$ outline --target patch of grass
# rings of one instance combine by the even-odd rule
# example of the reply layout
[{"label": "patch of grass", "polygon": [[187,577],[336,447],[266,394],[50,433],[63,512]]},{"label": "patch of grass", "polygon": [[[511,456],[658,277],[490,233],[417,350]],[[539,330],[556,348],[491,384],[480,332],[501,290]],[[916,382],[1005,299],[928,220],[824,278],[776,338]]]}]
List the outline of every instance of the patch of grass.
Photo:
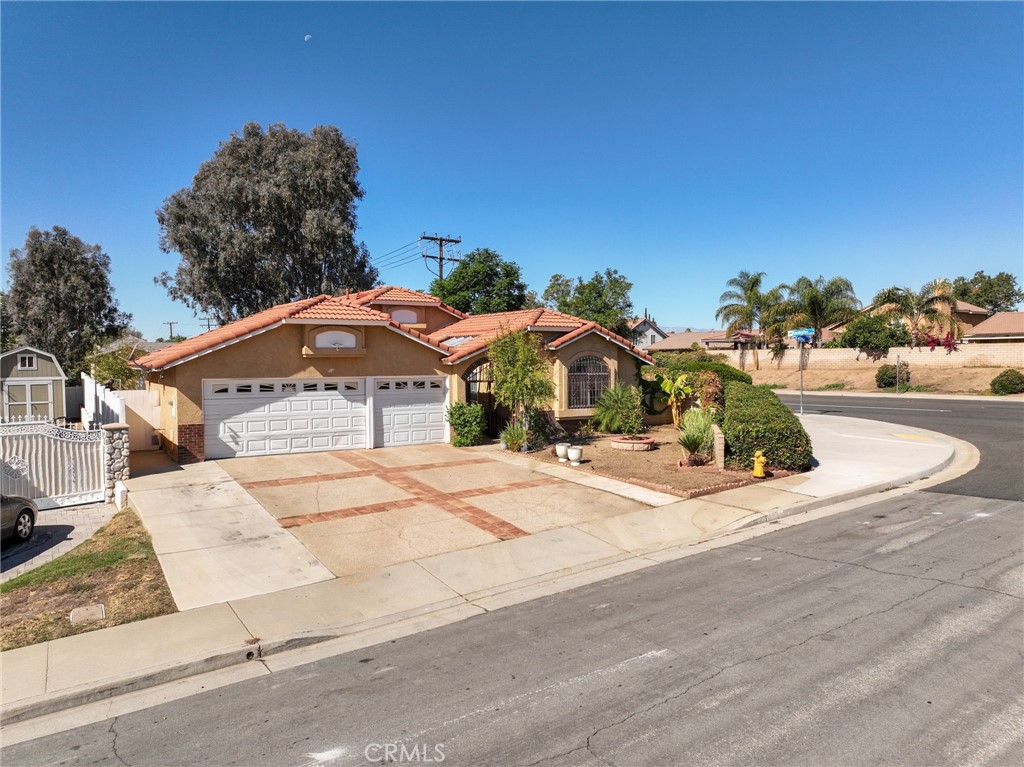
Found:
[{"label": "patch of grass", "polygon": [[[0,585],[0,650],[8,650],[75,634],[175,612],[176,607],[155,554],[148,534],[135,513],[129,510],[115,515],[108,524],[87,541],[61,557]],[[72,625],[68,615],[76,607],[98,603],[106,605],[106,618],[101,621]]]},{"label": "patch of grass", "polygon": [[128,559],[156,559],[150,538],[133,511],[125,511],[116,515],[90,539],[67,554],[0,585],[0,594],[5,594],[24,587],[83,577],[97,571],[111,568]]},{"label": "patch of grass", "polygon": [[772,390],[779,389],[785,389],[787,385],[779,383],[764,383],[755,385],[759,388],[763,388]]},{"label": "patch of grass", "polygon": [[814,391],[820,391],[841,390],[845,389],[846,385],[845,382],[832,382],[819,387],[815,387]]},{"label": "patch of grass", "polygon": [[[937,391],[935,387],[923,385],[915,385],[901,384],[899,388],[899,393],[919,392],[926,393],[933,393]],[[898,389],[894,386],[876,390],[883,393],[896,393]]]}]

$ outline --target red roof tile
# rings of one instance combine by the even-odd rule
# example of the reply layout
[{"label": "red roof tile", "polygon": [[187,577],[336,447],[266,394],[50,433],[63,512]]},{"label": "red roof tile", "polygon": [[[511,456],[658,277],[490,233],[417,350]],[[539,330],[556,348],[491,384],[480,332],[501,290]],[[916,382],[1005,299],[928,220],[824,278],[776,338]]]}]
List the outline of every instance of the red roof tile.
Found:
[{"label": "red roof tile", "polygon": [[446,363],[453,364],[474,355],[484,349],[496,338],[503,334],[528,328],[560,330],[571,329],[567,334],[552,341],[548,347],[552,349],[558,348],[591,331],[596,331],[618,343],[640,358],[652,362],[653,358],[638,349],[626,339],[593,322],[589,322],[574,316],[543,308],[532,309],[472,316],[441,329],[430,335],[435,340],[443,342],[453,339],[469,337],[473,340],[464,341],[453,347],[453,353],[445,359]]},{"label": "red roof tile", "polygon": [[436,297],[426,293],[396,286],[383,286],[338,297],[346,302],[356,306],[362,306],[372,303],[379,303],[383,304],[392,303],[423,305],[434,305],[460,318],[468,316],[466,314],[442,302]]},{"label": "red roof tile", "polygon": [[322,295],[311,298],[279,305],[255,314],[138,358],[135,362],[139,367],[156,370],[181,361],[189,357],[232,341],[256,331],[270,326],[329,299],[329,295]]},{"label": "red roof tile", "polygon": [[341,321],[377,321],[390,322],[389,315],[371,308],[360,306],[354,306],[347,302],[345,297],[332,297],[292,315],[292,319],[307,319]]}]

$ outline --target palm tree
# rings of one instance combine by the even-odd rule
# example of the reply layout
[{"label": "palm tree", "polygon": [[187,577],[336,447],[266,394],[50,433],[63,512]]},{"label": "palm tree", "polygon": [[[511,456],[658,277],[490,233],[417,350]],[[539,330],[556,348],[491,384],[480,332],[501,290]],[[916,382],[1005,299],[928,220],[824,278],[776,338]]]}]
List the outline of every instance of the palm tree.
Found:
[{"label": "palm tree", "polygon": [[765,323],[774,326],[773,320],[782,302],[781,286],[764,292],[760,289],[765,272],[750,273],[746,271],[740,271],[737,276],[727,281],[727,285],[731,288],[720,296],[720,306],[716,313],[716,320],[727,322],[726,333],[730,335],[742,330],[758,334],[753,347],[755,369],[759,369],[758,348]]},{"label": "palm tree", "polygon": [[838,276],[826,280],[822,275],[814,280],[801,276],[791,285],[783,286],[788,294],[787,303],[789,311],[788,323],[790,328],[803,327],[811,327],[814,331],[813,346],[820,347],[823,328],[833,324],[848,321],[856,315],[861,305],[854,292],[852,284],[848,279]]},{"label": "palm tree", "polygon": [[[960,330],[953,312],[956,306],[956,302],[952,295],[948,281],[944,280],[934,280],[923,285],[919,292],[907,287],[895,286],[883,289],[875,296],[873,302],[875,306],[882,308],[888,316],[905,321],[910,331],[913,346],[920,346],[920,337],[933,328],[941,330],[949,326],[949,331],[956,333]],[[942,311],[942,308],[947,309],[949,313]]]}]

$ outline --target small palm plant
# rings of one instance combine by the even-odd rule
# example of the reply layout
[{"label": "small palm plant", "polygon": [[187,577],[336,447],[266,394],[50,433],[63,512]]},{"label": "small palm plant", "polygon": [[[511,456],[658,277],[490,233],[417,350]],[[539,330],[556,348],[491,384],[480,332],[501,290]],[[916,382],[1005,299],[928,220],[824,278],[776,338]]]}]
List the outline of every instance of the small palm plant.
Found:
[{"label": "small palm plant", "polygon": [[684,452],[688,465],[699,465],[705,462],[713,447],[714,433],[712,428],[713,420],[713,413],[709,410],[698,408],[691,408],[684,413],[680,427],[680,435],[678,441]]},{"label": "small palm plant", "polygon": [[623,433],[630,411],[633,407],[633,388],[618,382],[604,390],[595,404],[595,411],[592,420],[598,430],[608,433]]}]

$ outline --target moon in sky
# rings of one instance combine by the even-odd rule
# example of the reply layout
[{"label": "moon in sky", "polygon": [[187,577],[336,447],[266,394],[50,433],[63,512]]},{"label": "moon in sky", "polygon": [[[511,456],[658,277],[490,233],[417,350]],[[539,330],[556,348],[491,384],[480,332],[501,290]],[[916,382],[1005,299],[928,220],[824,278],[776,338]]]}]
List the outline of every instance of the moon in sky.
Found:
[{"label": "moon in sky", "polygon": [[310,34],[306,34],[304,37],[304,41],[308,42],[312,40],[312,35]]}]

